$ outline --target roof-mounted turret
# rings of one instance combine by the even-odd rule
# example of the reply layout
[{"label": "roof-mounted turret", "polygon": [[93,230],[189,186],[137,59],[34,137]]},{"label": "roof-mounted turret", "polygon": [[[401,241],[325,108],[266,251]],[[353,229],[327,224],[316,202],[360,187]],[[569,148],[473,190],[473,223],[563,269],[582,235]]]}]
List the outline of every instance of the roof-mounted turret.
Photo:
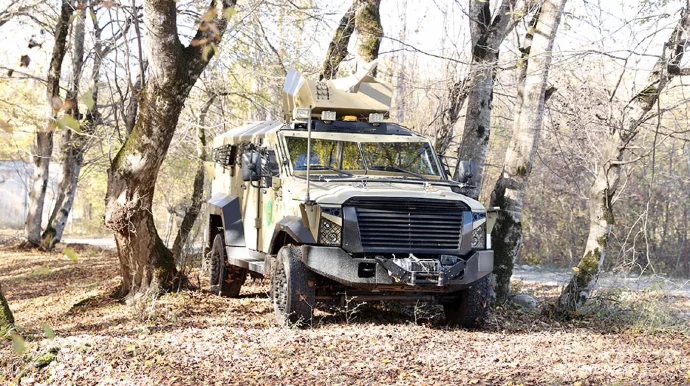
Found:
[{"label": "roof-mounted turret", "polygon": [[338,117],[348,115],[366,119],[371,113],[380,113],[387,117],[389,112],[392,96],[392,86],[369,75],[376,65],[376,60],[364,65],[354,74],[347,77],[324,81],[309,80],[293,69],[289,70],[284,84],[282,96],[283,102],[283,112],[287,121],[291,120],[294,108],[307,108],[311,106],[312,117],[319,117],[323,111],[334,111]]}]

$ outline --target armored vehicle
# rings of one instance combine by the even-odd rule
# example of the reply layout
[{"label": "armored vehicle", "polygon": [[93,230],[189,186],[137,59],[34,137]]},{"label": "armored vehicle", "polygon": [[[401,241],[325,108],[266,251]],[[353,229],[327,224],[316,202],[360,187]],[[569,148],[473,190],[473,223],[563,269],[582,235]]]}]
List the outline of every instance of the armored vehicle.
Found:
[{"label": "armored vehicle", "polygon": [[251,123],[230,130],[215,138],[213,145],[212,196],[209,202],[207,244],[210,248],[210,289],[226,296],[237,297],[248,275],[270,278],[272,303],[278,322],[286,324],[310,324],[316,305],[352,299],[359,301],[434,301],[443,304],[449,324],[472,326],[480,322],[488,308],[489,276],[494,267],[489,235],[495,221],[495,212],[486,210],[480,203],[461,194],[464,183],[452,181],[448,170],[427,139],[398,124],[386,121],[392,94],[390,86],[368,75],[366,69],[349,77],[326,81],[307,80],[294,70],[289,71],[283,90],[284,120]]}]

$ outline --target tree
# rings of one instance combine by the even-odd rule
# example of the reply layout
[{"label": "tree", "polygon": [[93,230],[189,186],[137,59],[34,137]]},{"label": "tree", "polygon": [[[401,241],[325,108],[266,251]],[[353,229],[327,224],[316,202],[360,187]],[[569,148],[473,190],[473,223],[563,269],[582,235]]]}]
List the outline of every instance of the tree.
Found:
[{"label": "tree", "polygon": [[330,43],[326,54],[326,58],[323,64],[323,68],[319,76],[320,80],[326,79],[327,80],[332,78],[336,75],[338,66],[346,57],[348,53],[348,45],[351,36],[354,31],[355,25],[354,18],[355,14],[354,9],[355,5],[354,3],[343,16],[340,21],[338,26]]},{"label": "tree", "polygon": [[69,105],[65,115],[70,117],[77,130],[69,125],[64,128],[62,150],[62,175],[58,187],[57,196],[53,210],[49,218],[48,224],[42,236],[46,247],[51,248],[60,240],[72,206],[83,158],[83,144],[84,140],[81,136],[79,124],[80,117],[78,96],[84,58],[85,19],[87,14],[82,12],[75,18],[72,30],[72,68],[71,87],[65,99],[65,103]]},{"label": "tree", "polygon": [[509,286],[514,260],[518,256],[522,242],[522,210],[525,192],[540,138],[545,105],[546,86],[551,62],[551,51],[566,0],[545,0],[531,22],[527,34],[520,64],[513,135],[507,150],[503,168],[491,196],[491,207],[498,205],[501,209],[492,234],[494,253],[496,284],[496,301],[501,302],[505,301],[509,293]]},{"label": "tree", "polygon": [[[139,72],[132,86],[131,95],[127,102],[127,105],[124,109],[124,119],[126,135],[129,136],[134,128],[138,116],[139,100],[139,95],[143,88],[146,82],[146,71],[148,67],[148,61],[142,57],[141,59]],[[124,106],[124,99],[123,101],[122,100]]]},{"label": "tree", "polygon": [[686,1],[685,8],[681,10],[679,20],[668,41],[664,43],[662,53],[649,77],[647,86],[630,100],[615,119],[611,116],[607,120],[609,130],[600,143],[601,157],[595,178],[590,188],[588,202],[590,223],[588,236],[583,255],[576,268],[573,276],[559,296],[557,306],[560,311],[575,311],[585,304],[592,286],[603,265],[614,220],[613,199],[620,181],[621,169],[625,163],[624,157],[633,140],[640,131],[642,125],[652,118],[661,119],[656,113],[650,116],[650,112],[659,101],[659,95],[675,76],[690,74],[688,70],[680,67],[683,58],[690,30],[690,1]]},{"label": "tree", "polygon": [[[368,63],[378,58],[379,49],[383,34],[383,30],[380,18],[380,0],[354,0],[352,5],[341,19],[328,48],[322,70],[319,76],[320,80],[333,78],[336,74],[338,65],[348,56],[348,45],[353,34],[355,31],[355,46],[356,56],[363,61]],[[375,68],[371,76],[377,75]]]},{"label": "tree", "polygon": [[401,48],[399,52],[392,57],[393,73],[394,89],[392,103],[393,108],[391,112],[391,117],[396,123],[405,124],[405,118],[407,102],[406,87],[406,70],[405,66],[406,62],[405,51],[404,46],[407,34],[407,0],[403,0],[399,8],[402,12],[399,22],[401,28],[398,39]]},{"label": "tree", "polygon": [[[459,131],[460,114],[467,99],[468,105],[461,142],[457,150],[458,160],[474,162],[473,179],[474,188],[467,189],[465,193],[472,198],[478,198],[490,131],[491,112],[493,97],[493,90],[498,64],[500,48],[507,35],[512,31],[517,23],[529,10],[527,2],[516,9],[518,0],[503,0],[491,14],[491,2],[480,0],[469,0],[469,17],[472,59],[467,75],[451,83],[444,103],[434,120],[436,140],[436,150],[443,155],[449,150],[454,138]],[[456,174],[455,179],[461,177]]]},{"label": "tree", "polygon": [[[381,0],[354,0],[355,11],[354,16],[355,20],[356,42],[356,53],[359,58],[368,63],[378,58],[379,49],[383,35],[379,9]],[[376,69],[374,69],[371,75],[376,77]]]},{"label": "tree", "polygon": [[66,53],[66,43],[70,22],[74,9],[69,0],[62,0],[60,15],[54,34],[55,40],[47,78],[46,99],[50,115],[45,127],[36,131],[36,152],[34,156],[35,167],[32,188],[29,195],[29,208],[25,228],[28,243],[35,245],[40,245],[42,218],[49,173],[49,167],[53,149],[53,133],[56,127],[56,120],[57,112],[64,107],[59,94],[59,86],[62,63]]},{"label": "tree", "polygon": [[[516,0],[503,0],[492,16],[490,9],[490,2],[481,0],[471,0],[469,5],[470,31],[472,46],[472,61],[467,80],[461,84],[467,88],[466,95],[460,86],[458,90],[452,89],[456,101],[461,102],[464,94],[467,98],[467,109],[461,143],[457,152],[458,161],[469,161],[474,164],[472,184],[464,193],[468,196],[475,199],[479,197],[488,142],[490,134],[491,113],[493,98],[493,91],[499,57],[500,47],[507,34],[513,29],[520,14],[515,12]],[[452,118],[461,109],[451,104]],[[456,168],[454,179],[460,180],[459,168]]]},{"label": "tree", "polygon": [[220,94],[214,93],[206,101],[201,110],[199,118],[199,122],[196,129],[197,137],[197,149],[198,163],[193,185],[193,191],[191,197],[191,205],[186,210],[180,225],[177,236],[174,241],[172,253],[177,262],[181,262],[182,250],[187,241],[200,212],[204,197],[205,175],[205,167],[204,163],[209,160],[208,153],[206,149],[207,144],[205,127],[207,114],[216,99]]},{"label": "tree", "polygon": [[14,323],[14,318],[7,301],[3,294],[1,286],[0,287],[0,337],[2,337],[9,328],[11,328]]},{"label": "tree", "polygon": [[178,276],[173,257],[158,235],[151,210],[156,179],[174,133],[185,101],[196,81],[215,53],[216,47],[227,28],[228,20],[236,4],[235,0],[221,0],[220,9],[217,0],[212,0],[208,10],[201,20],[199,28],[189,46],[183,46],[178,38],[176,2],[154,0],[144,0],[144,23],[146,35],[149,78],[145,86],[138,94],[139,111],[136,123],[122,147],[114,158],[108,172],[108,184],[106,198],[105,226],[114,232],[118,250],[122,276],[121,294],[129,300],[136,300],[149,293],[156,293],[171,286]]},{"label": "tree", "polygon": [[[91,5],[94,34],[93,60],[90,79],[91,87],[80,99],[79,84],[82,78],[84,59],[85,19],[86,13],[82,12],[75,20],[72,32],[73,36],[72,53],[73,57],[72,70],[72,84],[66,99],[70,103],[70,107],[66,112],[77,126],[78,131],[71,127],[65,127],[61,150],[62,170],[62,175],[59,183],[54,207],[43,235],[44,245],[49,248],[53,248],[56,243],[60,241],[73,206],[80,175],[84,162],[84,157],[89,145],[89,137],[95,133],[96,129],[101,123],[101,114],[98,106],[100,74],[103,60],[115,47],[116,41],[126,34],[131,24],[130,20],[126,21],[124,29],[113,36],[104,44],[101,37],[104,28],[100,27],[96,15],[95,5]],[[83,116],[79,111],[79,99],[83,101],[87,110]]]},{"label": "tree", "polygon": [[41,0],[27,4],[27,2],[20,0],[11,0],[9,5],[7,5],[4,9],[0,10],[0,27],[1,27],[15,17],[25,17],[30,19],[37,23],[38,25],[45,26],[45,23],[34,15],[37,9],[45,3]]}]

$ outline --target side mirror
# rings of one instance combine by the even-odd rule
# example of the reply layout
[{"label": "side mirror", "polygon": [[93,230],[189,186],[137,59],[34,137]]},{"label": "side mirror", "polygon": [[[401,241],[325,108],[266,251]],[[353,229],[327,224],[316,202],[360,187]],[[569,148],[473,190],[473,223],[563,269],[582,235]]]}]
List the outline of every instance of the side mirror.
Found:
[{"label": "side mirror", "polygon": [[242,178],[244,182],[251,181],[259,181],[261,178],[261,174],[262,162],[260,154],[256,151],[249,151],[242,154],[241,161],[241,166]]},{"label": "side mirror", "polygon": [[457,166],[458,182],[463,183],[468,183],[472,180],[473,176],[474,163],[467,161],[460,161]]}]

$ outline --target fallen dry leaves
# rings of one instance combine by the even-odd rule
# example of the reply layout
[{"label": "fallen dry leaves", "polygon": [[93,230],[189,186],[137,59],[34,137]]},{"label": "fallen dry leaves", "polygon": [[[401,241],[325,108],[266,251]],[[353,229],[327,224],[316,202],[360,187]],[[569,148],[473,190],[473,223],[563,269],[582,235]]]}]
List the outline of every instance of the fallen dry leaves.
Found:
[{"label": "fallen dry leaves", "polygon": [[[483,385],[506,384],[588,385],[592,384],[649,385],[690,383],[690,341],[682,328],[641,329],[608,315],[584,315],[569,322],[515,309],[496,310],[483,330],[448,329],[433,308],[413,309],[397,306],[366,305],[357,309],[355,321],[347,312],[317,312],[315,325],[305,329],[280,328],[274,324],[265,282],[249,281],[239,299],[221,298],[201,290],[168,294],[136,306],[125,306],[109,296],[118,284],[118,263],[115,253],[91,248],[73,248],[78,256],[0,249],[0,279],[18,323],[18,331],[26,340],[24,354],[15,353],[9,340],[0,342],[0,384],[174,385],[257,384],[310,385],[388,384],[393,385],[472,384]],[[554,296],[558,290],[552,287],[534,287],[533,292],[542,300]],[[668,303],[687,305],[687,298],[674,298]],[[46,366],[38,365],[40,358],[52,353]],[[45,326],[56,334],[51,340]]]}]

